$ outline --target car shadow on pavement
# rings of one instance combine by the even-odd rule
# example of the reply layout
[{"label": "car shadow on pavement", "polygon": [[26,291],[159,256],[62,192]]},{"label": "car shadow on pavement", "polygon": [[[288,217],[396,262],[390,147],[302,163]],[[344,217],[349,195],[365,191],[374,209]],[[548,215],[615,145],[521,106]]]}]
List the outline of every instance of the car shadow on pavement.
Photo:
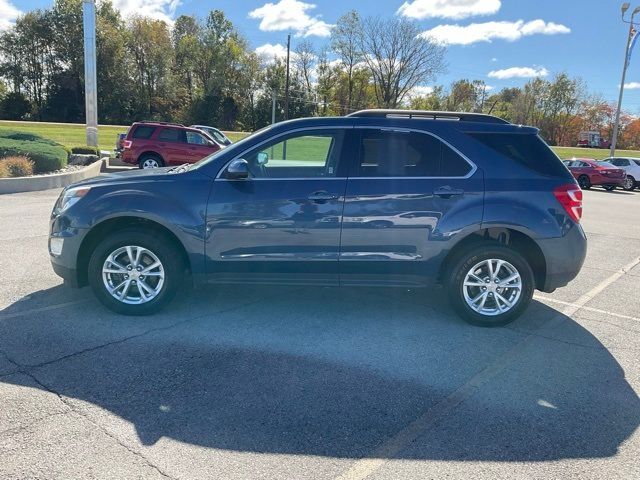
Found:
[{"label": "car shadow on pavement", "polygon": [[[93,301],[42,314],[19,316],[0,313],[0,350],[40,383],[40,388],[59,394],[73,409],[103,428],[132,436],[125,441],[154,446],[163,436],[187,444],[233,451],[314,455],[344,458],[368,457],[375,448],[450,395],[477,374],[502,362],[488,381],[395,458],[447,460],[530,461],[613,456],[640,423],[640,402],[615,358],[589,331],[552,308],[535,301],[527,314],[510,328],[485,329],[468,326],[450,314],[439,293],[398,290],[310,288],[220,287],[185,297],[163,314],[143,318],[120,317],[107,312]],[[7,310],[14,313],[38,308],[49,296],[61,297],[56,288],[36,293]],[[0,375],[0,382],[34,388],[31,378],[19,372]],[[135,434],[121,426],[127,421],[135,427]],[[534,338],[518,347],[527,337],[527,331],[534,332]]]}]

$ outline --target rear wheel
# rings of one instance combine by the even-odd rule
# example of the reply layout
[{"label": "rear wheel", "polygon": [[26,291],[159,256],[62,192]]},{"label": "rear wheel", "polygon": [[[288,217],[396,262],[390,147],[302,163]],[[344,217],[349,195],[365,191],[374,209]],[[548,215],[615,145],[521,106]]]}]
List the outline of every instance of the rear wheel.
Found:
[{"label": "rear wheel", "polygon": [[164,163],[161,158],[156,155],[150,154],[144,154],[139,160],[139,166],[141,169],[156,168],[163,167]]},{"label": "rear wheel", "polygon": [[581,189],[585,190],[589,190],[591,187],[591,183],[589,177],[586,175],[581,175],[578,179],[578,183]]},{"label": "rear wheel", "polygon": [[453,307],[464,320],[474,325],[486,327],[505,325],[513,321],[523,313],[531,301],[535,285],[534,275],[527,261],[516,251],[500,244],[486,244],[469,249],[458,258],[449,271],[447,282],[448,294]]},{"label": "rear wheel", "polygon": [[634,177],[632,176],[627,176],[625,180],[623,188],[627,191],[631,191],[635,190],[636,186],[636,181]]},{"label": "rear wheel", "polygon": [[97,298],[108,308],[117,313],[128,315],[147,315],[162,309],[175,295],[182,282],[184,269],[179,254],[173,244],[162,237],[140,229],[131,229],[118,232],[104,239],[95,249],[89,262],[88,271],[88,280]]}]

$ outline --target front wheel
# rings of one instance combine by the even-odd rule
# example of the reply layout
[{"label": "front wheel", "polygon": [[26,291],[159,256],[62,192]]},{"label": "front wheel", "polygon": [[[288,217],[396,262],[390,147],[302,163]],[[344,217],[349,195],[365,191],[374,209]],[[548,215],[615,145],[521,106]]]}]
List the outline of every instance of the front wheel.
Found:
[{"label": "front wheel", "polygon": [[102,241],[95,249],[90,259],[88,269],[88,280],[97,298],[108,308],[117,313],[128,315],[145,315],[157,312],[169,303],[182,283],[184,268],[174,245],[163,238],[141,229],[131,229],[115,233]]},{"label": "front wheel", "polygon": [[530,266],[524,257],[514,250],[501,244],[479,245],[464,252],[450,268],[446,284],[450,300],[454,309],[468,323],[482,327],[502,326],[513,321],[523,313],[531,301],[535,287],[534,275]]}]

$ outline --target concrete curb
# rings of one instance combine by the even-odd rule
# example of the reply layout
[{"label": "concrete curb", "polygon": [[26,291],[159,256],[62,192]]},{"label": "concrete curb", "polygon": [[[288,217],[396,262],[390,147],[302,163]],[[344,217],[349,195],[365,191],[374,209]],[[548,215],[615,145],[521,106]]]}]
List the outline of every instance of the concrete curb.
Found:
[{"label": "concrete curb", "polygon": [[18,193],[23,192],[45,190],[64,187],[76,182],[86,179],[94,177],[100,174],[104,160],[99,160],[82,169],[66,173],[47,175],[29,177],[3,178],[0,179],[0,194]]}]

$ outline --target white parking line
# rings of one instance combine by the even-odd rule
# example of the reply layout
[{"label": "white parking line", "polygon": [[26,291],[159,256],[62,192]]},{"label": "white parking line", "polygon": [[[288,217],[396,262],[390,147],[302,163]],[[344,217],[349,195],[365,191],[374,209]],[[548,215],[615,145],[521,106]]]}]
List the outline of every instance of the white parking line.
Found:
[{"label": "white parking line", "polygon": [[[579,310],[584,310],[611,316],[618,318],[636,321],[640,322],[640,318],[619,314],[614,312],[608,311],[586,306],[581,306]],[[534,299],[541,301],[547,301],[549,302],[567,306],[575,306],[574,303],[564,301],[541,295],[534,295]]]},{"label": "white parking line", "polygon": [[369,458],[365,458],[355,461],[350,468],[336,478],[336,480],[362,480],[381,468],[385,463],[396,456],[430,428],[435,423],[443,418],[457,406],[472,396],[478,388],[492,379],[506,367],[531,344],[540,339],[534,335],[539,330],[555,322],[562,322],[566,316],[573,315],[597,295],[640,263],[639,256],[577,299],[576,302],[566,305],[563,310],[535,330],[528,333],[507,352],[473,377],[447,397],[432,407],[402,430],[392,437],[371,453]]},{"label": "white parking line", "polygon": [[91,300],[89,299],[84,299],[80,300],[52,305],[27,310],[19,311],[7,314],[0,313],[0,321],[31,314],[44,312],[61,308],[82,304]]}]

